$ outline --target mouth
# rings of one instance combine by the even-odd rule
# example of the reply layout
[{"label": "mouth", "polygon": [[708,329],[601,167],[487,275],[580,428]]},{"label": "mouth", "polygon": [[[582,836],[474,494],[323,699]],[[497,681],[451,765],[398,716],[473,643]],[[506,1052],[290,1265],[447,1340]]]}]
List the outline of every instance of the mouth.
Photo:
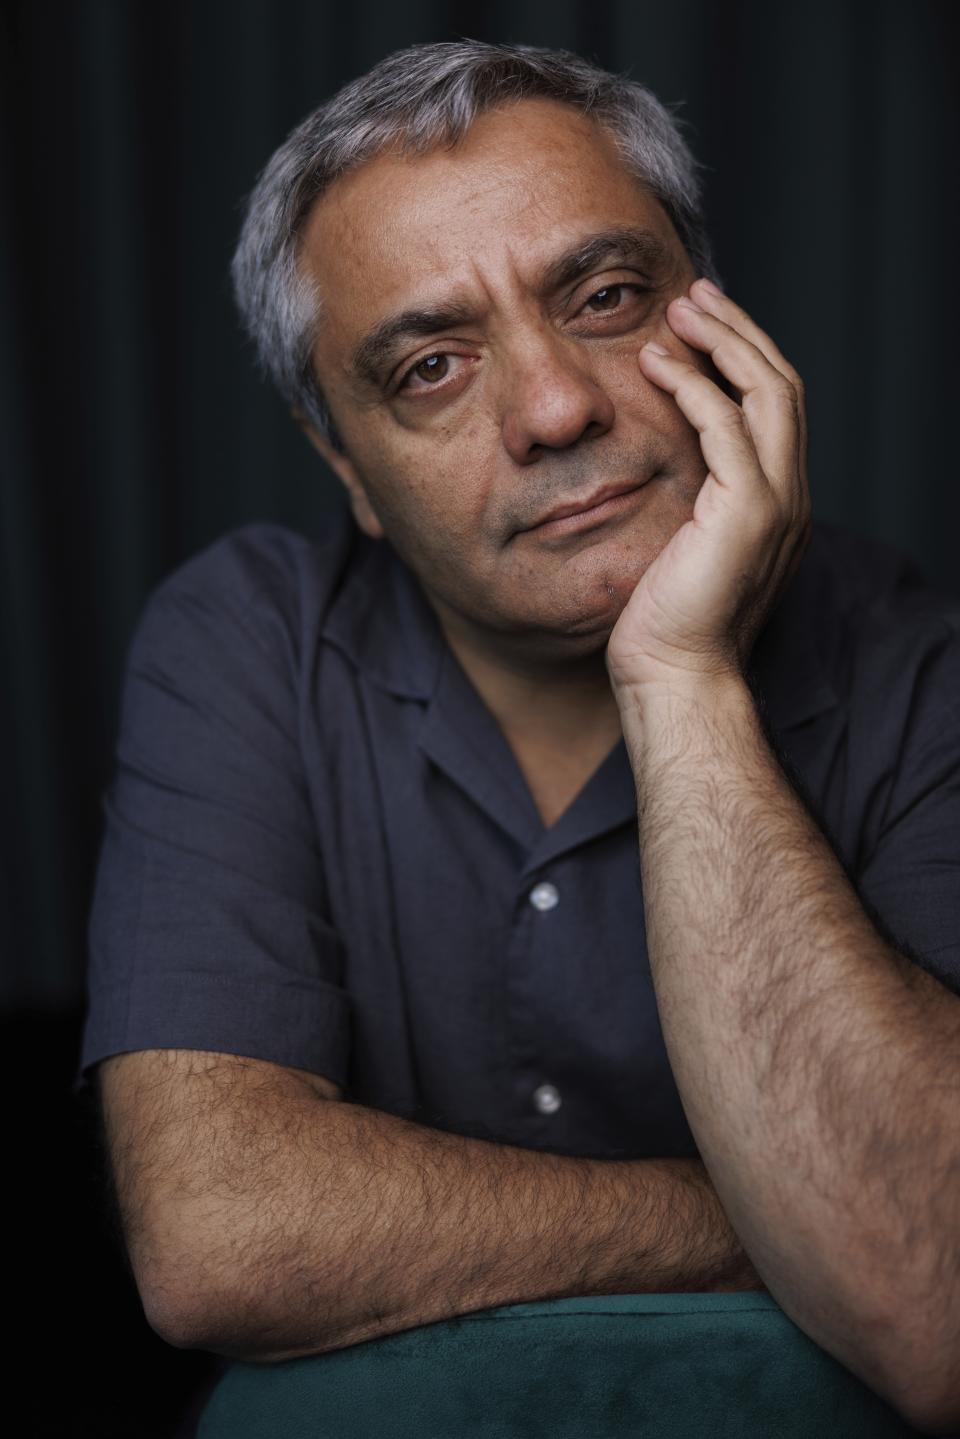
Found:
[{"label": "mouth", "polygon": [[562,536],[566,534],[592,528],[629,511],[632,507],[636,494],[655,476],[651,475],[640,481],[624,485],[611,485],[602,488],[591,496],[557,507],[545,517],[520,533],[535,533],[545,538]]}]

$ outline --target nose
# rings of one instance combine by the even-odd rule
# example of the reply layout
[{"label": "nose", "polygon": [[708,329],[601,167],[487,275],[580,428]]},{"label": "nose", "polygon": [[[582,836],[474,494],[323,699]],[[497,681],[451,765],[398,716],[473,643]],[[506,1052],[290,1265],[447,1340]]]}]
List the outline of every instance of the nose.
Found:
[{"label": "nose", "polygon": [[521,351],[514,352],[506,369],[502,432],[506,450],[518,464],[533,464],[545,450],[565,449],[582,440],[598,437],[609,430],[614,420],[614,407],[610,398],[585,369],[583,356],[570,341],[548,334],[526,338]]}]

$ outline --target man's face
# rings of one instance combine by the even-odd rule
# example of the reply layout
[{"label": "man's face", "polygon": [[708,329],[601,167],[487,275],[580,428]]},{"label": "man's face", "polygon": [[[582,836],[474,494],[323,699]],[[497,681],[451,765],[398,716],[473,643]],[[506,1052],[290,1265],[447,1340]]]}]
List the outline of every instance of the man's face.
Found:
[{"label": "man's face", "polygon": [[[458,147],[417,156],[382,155],[337,181],[317,203],[307,222],[302,259],[322,295],[322,320],[313,360],[348,458],[336,464],[364,530],[387,539],[418,577],[437,613],[451,628],[485,634],[520,655],[567,659],[600,650],[641,576],[691,513],[707,471],[696,432],[670,397],[645,378],[636,359],[641,346],[652,338],[713,374],[709,360],[680,341],[664,316],[668,301],[685,292],[697,276],[664,210],[625,169],[609,136],[575,111],[551,101],[528,100],[481,116]],[[592,497],[602,486],[638,486],[597,516],[537,527],[547,511]]]}]

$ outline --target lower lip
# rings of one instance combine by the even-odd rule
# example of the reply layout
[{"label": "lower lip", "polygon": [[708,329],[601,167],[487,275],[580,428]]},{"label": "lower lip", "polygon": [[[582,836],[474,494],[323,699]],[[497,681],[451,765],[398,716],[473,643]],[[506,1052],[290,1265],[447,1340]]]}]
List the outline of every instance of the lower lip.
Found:
[{"label": "lower lip", "polygon": [[632,489],[612,497],[590,508],[556,519],[545,522],[533,527],[530,532],[546,537],[561,536],[593,527],[629,510],[636,496],[644,487],[645,482]]}]

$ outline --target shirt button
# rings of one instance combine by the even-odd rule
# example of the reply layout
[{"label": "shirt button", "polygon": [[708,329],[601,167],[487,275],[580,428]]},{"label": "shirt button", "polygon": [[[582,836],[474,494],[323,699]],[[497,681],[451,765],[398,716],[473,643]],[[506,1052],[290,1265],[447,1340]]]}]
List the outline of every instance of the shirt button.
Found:
[{"label": "shirt button", "polygon": [[557,1089],[552,1084],[543,1084],[534,1091],[533,1099],[538,1111],[547,1114],[555,1113],[561,1105],[561,1097]]},{"label": "shirt button", "polygon": [[531,903],[540,911],[546,911],[555,907],[559,901],[558,889],[552,883],[543,882],[536,885],[531,891],[529,897]]}]

